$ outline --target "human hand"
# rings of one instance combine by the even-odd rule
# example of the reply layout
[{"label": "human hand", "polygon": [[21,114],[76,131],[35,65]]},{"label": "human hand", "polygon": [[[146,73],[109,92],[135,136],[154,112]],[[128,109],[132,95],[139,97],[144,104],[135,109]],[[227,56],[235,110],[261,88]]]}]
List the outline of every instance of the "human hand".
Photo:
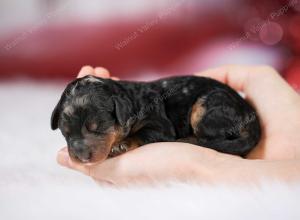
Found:
[{"label": "human hand", "polygon": [[[204,182],[210,181],[212,173],[213,165],[218,160],[224,160],[224,158],[238,158],[230,155],[224,155],[224,157],[218,157],[217,155],[223,155],[213,150],[206,148],[202,148],[190,144],[180,143],[156,143],[154,144],[150,144],[126,153],[117,157],[108,159],[100,164],[92,165],[88,165],[77,163],[71,160],[68,154],[67,148],[63,148],[58,154],[57,160],[60,164],[69,168],[74,169],[92,177],[100,183],[106,183],[116,185],[126,185],[134,183],[139,184],[139,183],[148,184],[154,183],[158,181],[178,179],[182,181],[195,179],[197,177],[192,177],[194,172],[200,168],[192,165],[201,161],[206,165],[201,167],[201,171],[204,175],[198,176]],[[83,77],[87,75],[90,75],[105,78],[111,77],[107,69],[101,67],[93,68],[90,66],[84,66],[79,73],[77,77]],[[112,77],[111,78],[118,81],[118,78]],[[207,173],[206,169],[211,171]]]},{"label": "human hand", "polygon": [[57,160],[59,164],[68,168],[81,172],[86,175],[91,177],[97,182],[102,185],[124,186],[137,185],[155,185],[159,183],[167,183],[171,181],[202,183],[214,183],[223,178],[224,174],[228,174],[231,168],[235,167],[239,167],[243,159],[239,157],[227,154],[223,154],[211,149],[185,143],[173,142],[164,142],[145,145],[141,147],[116,157],[107,159],[101,163],[92,165],[88,165],[72,161],[68,154],[67,148],[64,148],[58,152]]},{"label": "human hand", "polygon": [[[279,169],[286,166],[279,164],[274,164],[275,167],[263,164],[251,163],[245,163],[246,160],[235,156],[223,154],[210,149],[183,143],[154,143],[139,148],[114,158],[109,159],[100,164],[89,166],[82,164],[74,163],[69,157],[65,148],[58,153],[58,162],[63,166],[80,171],[101,183],[109,183],[115,185],[126,185],[136,183],[146,184],[176,179],[182,181],[190,180],[203,183],[206,182],[221,182],[235,180],[245,181],[253,179],[250,174],[255,177],[258,173],[257,170],[260,170],[260,175],[264,175],[262,171],[270,175],[275,173],[279,175]],[[246,95],[248,100],[257,108],[258,113],[261,117],[261,121],[263,129],[263,135],[262,140],[258,147],[249,155],[249,158],[284,159],[297,157],[298,153],[296,132],[299,128],[298,119],[300,103],[298,95],[286,84],[274,70],[268,67],[255,67],[229,66],[206,71],[198,75],[212,77],[225,83],[237,90],[243,91]],[[99,68],[96,73],[92,67],[84,67],[79,75],[82,76],[90,74],[101,77],[110,77],[107,70]],[[282,126],[287,120],[291,120],[292,125],[288,124],[283,129]],[[283,174],[287,173],[285,169],[281,169]],[[270,88],[264,87],[270,82]],[[274,117],[278,118],[278,121],[274,120]],[[275,95],[279,99],[274,99]],[[248,173],[247,178],[244,173]],[[246,168],[248,172],[244,172]]]}]

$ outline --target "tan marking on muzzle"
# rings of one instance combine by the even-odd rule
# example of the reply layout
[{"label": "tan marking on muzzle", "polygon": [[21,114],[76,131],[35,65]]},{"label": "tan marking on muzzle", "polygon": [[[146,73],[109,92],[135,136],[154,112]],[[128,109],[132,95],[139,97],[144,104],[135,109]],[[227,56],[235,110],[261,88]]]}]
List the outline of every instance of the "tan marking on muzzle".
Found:
[{"label": "tan marking on muzzle", "polygon": [[[103,160],[104,157],[106,159],[111,151],[111,150],[115,143],[119,143],[122,139],[123,138],[123,134],[122,129],[113,127],[108,130],[110,130],[107,134],[103,139],[102,144],[99,145],[99,143],[94,143],[96,147],[97,148],[93,150],[93,156],[92,160],[96,162],[96,161]],[[98,141],[100,142],[99,139]]]}]

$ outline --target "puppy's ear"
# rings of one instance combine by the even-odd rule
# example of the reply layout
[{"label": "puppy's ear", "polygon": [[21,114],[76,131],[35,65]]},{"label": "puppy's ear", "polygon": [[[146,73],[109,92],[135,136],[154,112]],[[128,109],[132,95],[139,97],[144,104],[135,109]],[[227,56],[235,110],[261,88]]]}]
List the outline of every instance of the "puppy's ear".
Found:
[{"label": "puppy's ear", "polygon": [[114,109],[116,118],[118,122],[121,126],[127,126],[130,121],[130,119],[133,115],[132,109],[132,105],[129,99],[125,97],[112,96],[114,97],[112,97],[114,104]]},{"label": "puppy's ear", "polygon": [[67,88],[63,93],[58,103],[54,109],[51,116],[51,128],[52,130],[56,130],[58,127],[58,123],[60,114],[62,110],[62,106],[64,102],[66,99],[66,95],[69,91],[69,88]]},{"label": "puppy's ear", "polygon": [[58,122],[60,113],[62,110],[62,106],[65,101],[67,96],[71,93],[71,89],[72,91],[77,85],[79,80],[82,80],[80,79],[76,79],[67,85],[66,89],[64,90],[58,103],[54,109],[51,116],[51,126],[52,130],[56,130],[58,127]]},{"label": "puppy's ear", "polygon": [[58,123],[59,117],[61,110],[61,102],[62,104],[61,99],[54,109],[51,116],[51,128],[52,130],[56,130],[58,127]]}]

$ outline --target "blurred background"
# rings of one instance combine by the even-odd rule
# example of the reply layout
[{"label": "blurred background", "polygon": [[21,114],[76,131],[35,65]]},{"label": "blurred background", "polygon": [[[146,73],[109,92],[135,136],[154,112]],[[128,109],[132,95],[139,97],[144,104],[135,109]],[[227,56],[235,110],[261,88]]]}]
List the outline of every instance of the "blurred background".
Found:
[{"label": "blurred background", "polygon": [[[160,193],[146,192],[139,194],[112,192],[105,189],[99,190],[90,179],[80,174],[58,166],[55,159],[58,150],[65,145],[65,141],[59,131],[53,132],[50,128],[50,116],[68,80],[74,79],[82,65],[103,66],[122,79],[139,80],[149,80],[170,75],[184,75],[225,64],[268,64],[277,69],[298,92],[300,88],[300,0],[124,0],[120,1],[104,0],[0,0],[0,156],[0,219],[41,219],[54,219],[63,218],[81,219],[95,214],[94,210],[99,210],[102,218],[107,220],[112,213],[117,219],[124,218],[122,214],[130,212],[135,218],[147,215],[147,208],[159,206],[157,214],[168,211],[160,201],[162,197],[175,201],[186,201],[193,198],[195,190],[191,190],[188,199],[182,196],[180,189],[165,193],[161,198]],[[245,200],[232,203],[232,196],[240,193],[230,193],[222,199],[219,192],[214,189],[208,192],[203,189],[196,198],[200,200],[189,204],[203,204],[191,210],[181,203],[169,210],[174,215],[171,219],[176,219],[178,212],[189,213],[199,212],[197,216],[201,216],[208,212],[217,213],[214,207],[224,207],[224,204],[232,204],[233,213],[243,216],[253,216],[253,209],[249,215],[242,214],[250,205],[243,205]],[[266,214],[266,204],[273,207],[273,201],[279,201],[277,210],[285,210],[281,207],[293,209],[283,215],[297,212],[297,202],[289,205],[283,201],[292,201],[290,197],[300,198],[299,193],[282,194],[283,199],[274,198],[269,203],[259,203],[257,197],[265,198],[261,192],[249,200],[256,202],[250,206],[262,208],[260,217]],[[277,196],[278,192],[271,191],[269,195]],[[215,198],[209,204],[206,198]]]},{"label": "blurred background", "polygon": [[300,67],[299,57],[300,49],[300,0],[294,0],[146,0],[126,0],[122,1],[96,0],[83,1],[77,0],[0,0],[0,7],[0,75],[1,79],[15,78],[54,79],[70,79],[74,77],[82,65],[102,66],[107,68],[115,75],[124,79],[154,79],[165,75],[186,74],[223,64],[269,64],[278,69],[297,90],[300,83],[299,75]]}]

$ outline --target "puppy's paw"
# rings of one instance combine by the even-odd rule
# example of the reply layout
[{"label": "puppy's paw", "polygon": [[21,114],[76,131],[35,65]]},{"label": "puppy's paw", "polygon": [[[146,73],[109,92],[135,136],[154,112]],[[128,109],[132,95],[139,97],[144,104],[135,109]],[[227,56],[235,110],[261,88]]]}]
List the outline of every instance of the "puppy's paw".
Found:
[{"label": "puppy's paw", "polygon": [[109,157],[115,157],[124,153],[128,151],[129,147],[127,143],[126,142],[122,142],[117,145],[113,146],[109,155]]}]

